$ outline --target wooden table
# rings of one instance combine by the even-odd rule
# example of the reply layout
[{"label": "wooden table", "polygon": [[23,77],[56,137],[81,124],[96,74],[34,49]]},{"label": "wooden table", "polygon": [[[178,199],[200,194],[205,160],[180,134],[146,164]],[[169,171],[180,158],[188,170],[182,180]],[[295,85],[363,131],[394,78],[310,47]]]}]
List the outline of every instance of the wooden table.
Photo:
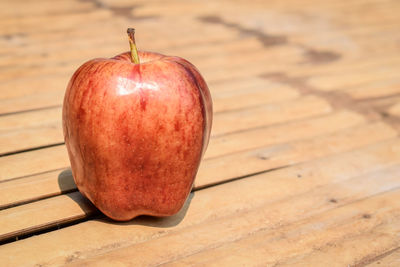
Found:
[{"label": "wooden table", "polygon": [[[318,1],[314,0],[262,1],[165,1],[51,0],[2,0],[0,6],[0,266],[50,265],[101,266],[209,265],[218,266],[400,266],[400,70],[400,1],[389,0]],[[64,91],[72,72],[85,61],[95,57],[111,57],[129,48],[125,30],[129,26],[136,28],[138,48],[187,58],[198,67],[209,84],[215,108],[212,138],[196,179],[194,190],[182,211],[178,215],[168,218],[140,217],[126,223],[116,223],[104,217],[77,191],[70,170],[61,127],[61,108]]]}]

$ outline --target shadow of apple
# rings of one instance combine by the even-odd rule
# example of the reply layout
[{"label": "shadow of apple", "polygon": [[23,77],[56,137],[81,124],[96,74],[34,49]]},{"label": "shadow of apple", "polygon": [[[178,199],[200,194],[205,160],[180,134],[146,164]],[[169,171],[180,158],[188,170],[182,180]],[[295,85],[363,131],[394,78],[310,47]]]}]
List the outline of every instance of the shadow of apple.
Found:
[{"label": "shadow of apple", "polygon": [[[129,221],[125,222],[121,222],[115,221],[109,218],[104,215],[85,197],[78,191],[72,175],[71,169],[69,168],[60,172],[58,176],[58,183],[60,191],[64,194],[70,198],[79,205],[86,215],[85,219],[83,221],[91,219],[95,219],[101,222],[110,224],[127,225],[146,225],[144,226],[163,228],[173,227],[179,224],[184,218],[190,205],[190,203],[196,193],[192,191],[189,195],[184,205],[180,211],[176,214],[172,216],[166,217],[158,217],[142,215],[135,218]],[[83,220],[79,220],[80,223]]]}]

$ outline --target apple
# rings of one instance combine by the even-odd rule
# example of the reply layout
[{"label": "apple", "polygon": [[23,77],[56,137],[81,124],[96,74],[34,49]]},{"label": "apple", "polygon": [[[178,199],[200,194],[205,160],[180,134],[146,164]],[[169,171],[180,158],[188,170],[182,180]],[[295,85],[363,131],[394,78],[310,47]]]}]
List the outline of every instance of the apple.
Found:
[{"label": "apple", "polygon": [[191,190],[202,157],[208,144],[212,121],[212,100],[206,83],[195,66],[180,57],[166,56],[158,53],[137,51],[134,39],[134,29],[128,29],[132,51],[120,54],[112,58],[100,58],[91,60],[83,64],[73,75],[66,89],[63,106],[63,130],[74,179],[79,191],[107,216],[115,220],[122,221],[129,220],[139,215],[168,216],[175,214],[181,209]]}]

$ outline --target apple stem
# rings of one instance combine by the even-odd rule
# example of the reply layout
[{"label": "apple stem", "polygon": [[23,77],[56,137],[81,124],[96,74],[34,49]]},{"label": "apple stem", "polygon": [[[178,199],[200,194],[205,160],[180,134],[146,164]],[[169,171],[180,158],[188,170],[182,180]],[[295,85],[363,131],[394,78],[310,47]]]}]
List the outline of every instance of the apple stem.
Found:
[{"label": "apple stem", "polygon": [[128,27],[127,32],[129,39],[130,49],[131,55],[131,59],[132,63],[139,64],[140,62],[136,45],[134,36],[135,32],[135,29],[133,28],[129,28]]}]

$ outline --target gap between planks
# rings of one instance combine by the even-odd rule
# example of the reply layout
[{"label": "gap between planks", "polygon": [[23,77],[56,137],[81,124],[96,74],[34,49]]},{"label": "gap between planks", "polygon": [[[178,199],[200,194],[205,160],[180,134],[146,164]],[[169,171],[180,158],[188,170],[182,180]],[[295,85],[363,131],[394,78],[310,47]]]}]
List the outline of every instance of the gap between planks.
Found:
[{"label": "gap between planks", "polygon": [[[34,151],[32,156],[28,156],[25,152],[22,158],[14,156],[15,160],[4,158],[0,158],[0,166],[7,167],[1,169],[5,176],[1,177],[0,198],[0,207],[3,208],[15,205],[32,200],[44,198],[50,196],[58,195],[76,188],[73,182],[70,171],[65,171],[62,169],[69,165],[66,149],[64,146],[61,147],[50,148],[45,151]],[[260,147],[275,146],[286,143],[293,142],[297,140],[315,138],[343,130],[348,128],[353,129],[354,126],[361,125],[366,122],[361,116],[345,111],[334,113],[334,114],[321,116],[270,127],[264,127],[243,132],[229,134],[218,138],[212,138],[208,148],[204,157],[205,161],[228,155],[236,152],[256,149]],[[47,172],[48,168],[57,168],[57,170]],[[19,167],[22,161],[25,163],[23,168]],[[40,169],[36,169],[38,165],[44,165]],[[22,176],[24,174],[32,174],[34,175]],[[42,173],[34,174],[40,170]]]},{"label": "gap between planks", "polygon": [[[214,114],[212,134],[214,136],[257,127],[299,119],[319,114],[327,113],[331,111],[330,105],[325,101],[313,96],[308,96],[291,99],[296,96],[296,92],[283,97],[286,101],[274,103],[268,99],[262,102],[269,102],[272,104],[259,105],[242,110],[235,110]],[[0,154],[8,154],[19,151],[29,149],[62,143],[63,141],[61,118],[61,108],[52,109],[20,114],[11,115],[6,117],[0,117],[0,126],[6,130],[0,132]],[[258,98],[252,97],[254,103],[259,104]],[[264,114],[268,112],[268,117]],[[28,128],[24,123],[28,124]],[[279,97],[274,99],[280,99]]]},{"label": "gap between planks", "polygon": [[[307,217],[325,212],[327,214],[337,206],[330,199],[335,198],[339,205],[344,206],[375,195],[397,186],[399,180],[390,175],[383,179],[373,179],[381,171],[399,163],[398,152],[400,148],[399,140],[392,140],[353,151],[335,155],[276,171],[197,191],[189,206],[176,216],[163,219],[140,217],[129,223],[111,223],[105,219],[90,221],[49,233],[1,246],[0,261],[4,264],[12,262],[16,264],[30,263],[45,264],[61,264],[100,255],[107,262],[112,255],[103,254],[109,252],[122,253],[120,259],[124,262],[137,260],[160,263],[179,258],[220,245],[226,244],[239,238],[247,236],[255,231],[266,231],[270,228],[272,234],[286,225],[290,225],[302,219],[307,222]],[[365,183],[365,187],[342,187],[354,176],[354,184]],[[183,242],[176,242],[177,237],[180,240],[196,240],[196,246],[188,246]],[[124,250],[133,253],[141,253],[139,257],[128,256]],[[346,213],[340,213],[335,221],[347,218]],[[59,250],[54,250],[54,240],[57,240]],[[27,257],[15,257],[15,253],[23,253]],[[329,194],[330,188],[334,188],[334,195]],[[36,246],[40,246],[41,250],[37,252]],[[151,251],[145,248],[152,245]],[[366,212],[360,211],[360,217]],[[152,252],[158,253],[156,258]],[[310,189],[314,193],[307,193]],[[117,248],[124,248],[120,252]],[[169,245],[163,246],[166,241]],[[321,202],[319,206],[314,205]],[[176,248],[181,245],[185,247]],[[371,207],[369,202],[367,207]]]},{"label": "gap between planks", "polygon": [[[329,155],[343,152],[386,140],[395,137],[396,133],[393,130],[381,123],[358,127],[357,131],[353,129],[349,129],[311,140],[303,140],[295,142],[292,144],[286,144],[236,153],[225,156],[204,161],[199,170],[194,188],[217,184],[222,182],[240,177],[246,176],[282,166],[291,165]],[[0,229],[2,229],[0,236],[1,239],[8,239],[16,235],[19,231],[23,234],[40,229],[47,225],[50,227],[59,222],[68,222],[72,221],[76,218],[81,218],[88,214],[93,214],[95,211],[86,199],[77,192],[52,198],[0,211],[0,215],[3,219]],[[365,135],[365,132],[371,132],[371,128],[377,130],[375,135]],[[45,216],[41,210],[47,211]],[[304,155],[304,151],[308,151],[308,154]],[[82,204],[82,211],[78,208]],[[35,214],[41,214],[41,216],[35,216]],[[49,211],[55,209],[53,213]],[[73,200],[68,197],[72,196]],[[63,206],[62,210],[59,206]]]}]

